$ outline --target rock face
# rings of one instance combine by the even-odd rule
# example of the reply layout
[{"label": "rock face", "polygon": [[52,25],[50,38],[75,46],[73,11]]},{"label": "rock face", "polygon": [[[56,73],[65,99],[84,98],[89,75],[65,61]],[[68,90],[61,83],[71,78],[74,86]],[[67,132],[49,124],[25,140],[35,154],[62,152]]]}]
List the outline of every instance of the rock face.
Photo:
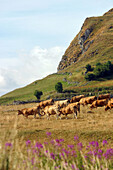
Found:
[{"label": "rock face", "polygon": [[[72,41],[69,46],[66,50],[58,66],[57,70],[59,71],[64,69],[69,66],[86,58],[90,58],[91,59],[92,57],[99,56],[100,58],[100,53],[103,57],[106,54],[108,49],[106,48],[109,48],[109,53],[111,48],[112,54],[113,52],[113,8],[106,13],[103,16],[86,18],[82,26],[80,31]],[[102,52],[103,49],[105,53],[101,54]]]}]

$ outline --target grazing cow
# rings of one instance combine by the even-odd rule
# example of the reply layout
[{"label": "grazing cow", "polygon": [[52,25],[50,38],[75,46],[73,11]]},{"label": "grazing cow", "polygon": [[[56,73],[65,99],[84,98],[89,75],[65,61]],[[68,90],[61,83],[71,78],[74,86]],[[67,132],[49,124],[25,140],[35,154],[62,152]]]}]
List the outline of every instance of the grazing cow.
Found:
[{"label": "grazing cow", "polygon": [[72,100],[71,98],[70,103],[79,102],[81,98],[84,98],[84,95],[79,95],[81,96],[76,96],[72,97]]},{"label": "grazing cow", "polygon": [[97,99],[99,100],[102,99],[110,99],[110,94],[102,94],[100,95],[99,95]]},{"label": "grazing cow", "polygon": [[57,107],[62,108],[68,105],[70,102],[67,98],[66,100],[56,101],[55,104]]},{"label": "grazing cow", "polygon": [[96,96],[93,96],[89,97],[81,98],[79,102],[81,104],[84,106],[88,104],[92,104],[97,98]]},{"label": "grazing cow", "polygon": [[50,120],[50,115],[56,115],[57,117],[55,118],[59,119],[58,118],[59,113],[58,115],[59,111],[59,110],[57,106],[55,105],[51,105],[53,106],[46,106],[43,110],[43,111],[46,115],[48,120],[49,118]]},{"label": "grazing cow", "polygon": [[52,99],[48,99],[50,100],[43,101],[39,103],[39,107],[42,108],[47,107],[45,106],[53,105],[54,104],[54,100]]},{"label": "grazing cow", "polygon": [[92,103],[90,107],[91,109],[94,108],[105,106],[105,105],[109,102],[105,99],[101,100],[97,100]]},{"label": "grazing cow", "polygon": [[110,99],[105,107],[105,111],[109,110],[108,109],[112,110],[110,109],[113,108],[113,99],[111,99],[111,101]]},{"label": "grazing cow", "polygon": [[76,117],[77,120],[77,111],[79,111],[79,104],[74,103],[70,103],[68,106],[61,108],[59,112],[59,117],[61,114],[66,116],[67,119],[67,115],[70,114],[74,114],[74,119]]},{"label": "grazing cow", "polygon": [[18,111],[18,115],[22,115],[21,114],[27,118],[28,118],[29,115],[34,115],[34,118],[36,118],[36,114],[38,113],[39,117],[41,117],[40,110],[38,106],[36,107],[30,108],[26,108],[19,110]]}]

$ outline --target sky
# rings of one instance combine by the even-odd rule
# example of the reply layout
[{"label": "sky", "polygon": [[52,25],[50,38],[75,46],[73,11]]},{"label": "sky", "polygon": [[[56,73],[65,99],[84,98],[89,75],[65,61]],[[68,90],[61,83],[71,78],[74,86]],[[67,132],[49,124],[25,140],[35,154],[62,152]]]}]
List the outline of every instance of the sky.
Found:
[{"label": "sky", "polygon": [[65,0],[4,0],[0,0],[0,96],[5,94],[17,88],[23,87],[31,83],[36,80],[41,79],[52,73],[56,73],[58,65],[65,51],[73,39],[79,31],[86,17],[99,16],[103,15],[106,12],[113,7],[113,0]]}]

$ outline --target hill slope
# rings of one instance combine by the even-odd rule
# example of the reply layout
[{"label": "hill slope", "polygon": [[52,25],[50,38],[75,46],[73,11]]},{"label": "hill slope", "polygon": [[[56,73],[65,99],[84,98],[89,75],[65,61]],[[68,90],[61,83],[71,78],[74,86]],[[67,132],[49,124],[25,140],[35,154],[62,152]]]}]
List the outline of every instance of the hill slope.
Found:
[{"label": "hill slope", "polygon": [[70,44],[62,58],[61,62],[60,62],[58,67],[58,71],[62,70],[72,64],[75,63],[83,61],[86,62],[86,61],[92,63],[100,61],[101,59],[104,61],[113,59],[113,9],[112,9],[106,13],[102,16],[98,17],[94,17],[86,18],[86,19],[80,31],[73,40]]},{"label": "hill slope", "polygon": [[[85,68],[86,64],[90,63],[93,67],[97,62],[105,62],[109,60],[112,62],[113,60],[113,9],[112,9],[106,13],[102,16],[98,17],[94,17],[86,18],[86,19],[80,31],[72,41],[67,49],[60,62],[58,68],[58,72],[48,76],[41,80],[38,80],[30,84],[25,87],[18,89],[15,90],[9,93],[8,93],[0,98],[0,103],[11,103],[15,100],[35,100],[34,92],[36,89],[39,90],[43,91],[43,94],[42,99],[45,99],[44,100],[49,97],[62,97],[69,96],[69,94],[65,93],[61,94],[57,94],[54,89],[55,85],[58,81],[62,82],[64,90],[74,90],[76,94],[82,93],[85,92],[96,92],[100,89],[104,92],[108,92],[109,90],[113,90],[112,84],[113,86],[113,76],[111,76],[107,79],[103,79],[100,81],[93,81],[87,82],[84,78],[84,74],[86,70]],[[73,95],[75,94],[70,94]]]}]

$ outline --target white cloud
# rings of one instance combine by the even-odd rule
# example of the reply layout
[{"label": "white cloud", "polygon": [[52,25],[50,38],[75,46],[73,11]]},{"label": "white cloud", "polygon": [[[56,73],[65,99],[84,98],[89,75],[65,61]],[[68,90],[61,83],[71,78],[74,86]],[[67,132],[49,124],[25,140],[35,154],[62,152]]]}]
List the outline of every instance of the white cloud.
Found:
[{"label": "white cloud", "polygon": [[15,58],[6,58],[3,60],[4,59],[0,59],[0,62],[2,62],[2,66],[0,69],[0,89],[1,89],[0,93],[1,95],[10,91],[16,88],[18,88],[26,85],[34,81],[42,78],[48,75],[57,71],[57,67],[65,50],[65,48],[63,47],[53,47],[48,49],[44,49],[38,46],[35,46],[34,48],[29,51],[21,50],[18,55],[18,58],[14,59]]}]

